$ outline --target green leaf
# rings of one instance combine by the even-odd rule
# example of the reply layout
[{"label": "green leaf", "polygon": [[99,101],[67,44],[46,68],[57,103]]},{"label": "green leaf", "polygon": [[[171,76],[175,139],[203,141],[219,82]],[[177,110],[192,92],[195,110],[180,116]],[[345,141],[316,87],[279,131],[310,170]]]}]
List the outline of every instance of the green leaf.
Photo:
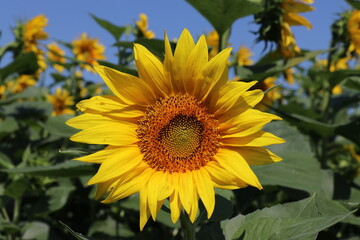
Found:
[{"label": "green leaf", "polygon": [[8,196],[15,199],[19,199],[23,196],[24,192],[28,189],[28,182],[27,182],[22,178],[20,178],[10,183],[5,190],[4,195]]},{"label": "green leaf", "polygon": [[100,60],[98,60],[99,64],[105,66],[112,68],[124,73],[127,73],[134,76],[138,77],[138,74],[136,70],[125,66],[120,65],[116,65],[112,63],[106,61]]},{"label": "green leaf", "polygon": [[358,91],[360,91],[360,77],[358,76],[354,76],[347,78],[347,79],[345,83],[345,86],[348,88]]},{"label": "green leaf", "polygon": [[91,14],[90,14],[93,19],[102,27],[110,33],[115,39],[115,40],[119,40],[123,33],[125,32],[126,28],[127,27],[120,27],[115,25],[108,21],[97,17]]},{"label": "green leaf", "polygon": [[76,177],[84,175],[93,175],[96,171],[93,164],[76,161],[66,161],[66,162],[58,164],[51,166],[43,166],[29,167],[25,167],[9,169],[0,169],[1,171],[13,174],[26,174],[42,176],[55,177]]},{"label": "green leaf", "polygon": [[359,10],[360,10],[360,2],[357,0],[346,0],[347,4],[348,3],[353,7]]},{"label": "green leaf", "polygon": [[226,239],[236,239],[240,238],[244,240],[253,239],[271,240],[284,239],[300,240],[307,239],[315,239],[317,233],[336,223],[341,221],[353,213],[334,201],[315,194],[313,196],[297,202],[276,205],[272,207],[256,211],[247,215],[238,215],[237,217],[221,222],[221,226]]},{"label": "green leaf", "polygon": [[39,116],[46,116],[50,115],[53,110],[53,106],[52,104],[48,102],[36,101],[27,101],[23,102],[15,102],[11,104],[7,105],[3,107],[4,111],[4,114],[9,115],[15,116],[18,119],[30,118],[33,119]]},{"label": "green leaf", "polygon": [[58,222],[73,236],[77,239],[80,240],[89,240],[91,239],[87,237],[80,233],[76,232],[73,230],[68,226],[64,223],[60,221]]},{"label": "green leaf", "polygon": [[34,222],[27,222],[24,227],[24,231],[25,230],[22,236],[22,239],[44,240],[48,240],[50,227],[45,223],[37,221],[32,221]]},{"label": "green leaf", "polygon": [[267,57],[252,66],[239,66],[237,72],[241,79],[245,81],[266,79],[264,78],[275,76],[280,73],[287,69],[295,66],[303,62],[314,58],[318,55],[327,52],[326,50],[321,50],[317,51],[303,51],[302,55],[297,57],[292,58],[288,60],[280,59],[272,59],[271,57]]},{"label": "green leaf", "polygon": [[41,88],[34,86],[30,86],[32,87],[28,87],[23,91],[17,94],[13,94],[11,95],[6,99],[4,100],[7,102],[14,101],[20,99],[35,98],[37,99],[42,97],[46,95],[48,92],[47,88]]},{"label": "green leaf", "polygon": [[104,220],[96,220],[91,226],[88,232],[88,235],[92,236],[97,233],[101,233],[114,237],[118,235],[118,237],[128,238],[130,237],[134,237],[134,232],[131,231],[128,226],[124,225],[125,224],[117,223],[113,218],[109,217],[108,217]]},{"label": "green leaf", "polygon": [[20,55],[16,58],[10,63],[6,66],[4,68],[0,69],[0,79],[4,80],[5,78],[11,74],[15,73],[22,74],[32,74],[36,72],[39,67],[37,63],[37,59],[36,55],[32,52],[28,52],[30,53],[25,53]]},{"label": "green leaf", "polygon": [[1,152],[0,153],[0,168],[8,168],[6,169],[14,168],[14,166],[11,160],[8,156]]},{"label": "green leaf", "polygon": [[4,134],[8,134],[15,131],[19,128],[17,121],[13,118],[12,117],[8,117],[4,119],[5,120],[0,119],[0,136]]},{"label": "green leaf", "polygon": [[232,24],[238,19],[246,16],[254,14],[262,10],[262,0],[185,0],[190,4],[202,15],[210,22],[217,32],[221,35],[226,31],[231,28]]},{"label": "green leaf", "polygon": [[335,130],[336,133],[354,142],[355,143],[360,143],[360,117],[357,118],[350,122],[349,123],[338,126]]},{"label": "green leaf", "polygon": [[76,129],[69,126],[65,124],[66,121],[74,117],[75,116],[69,115],[58,115],[60,116],[49,117],[44,126],[44,127],[49,133],[55,135],[55,136],[64,137],[68,138],[78,132],[79,130]]},{"label": "green leaf", "polygon": [[272,133],[286,140],[286,143],[274,145],[267,147],[271,151],[283,158],[283,161],[273,164],[256,166],[252,166],[252,168],[263,185],[277,185],[306,191],[311,193],[314,192],[320,192],[322,189],[322,181],[327,179],[325,172],[320,169],[320,164],[314,157],[311,148],[307,139],[294,128],[290,126],[284,121],[277,121],[269,124],[264,128],[264,130]]}]

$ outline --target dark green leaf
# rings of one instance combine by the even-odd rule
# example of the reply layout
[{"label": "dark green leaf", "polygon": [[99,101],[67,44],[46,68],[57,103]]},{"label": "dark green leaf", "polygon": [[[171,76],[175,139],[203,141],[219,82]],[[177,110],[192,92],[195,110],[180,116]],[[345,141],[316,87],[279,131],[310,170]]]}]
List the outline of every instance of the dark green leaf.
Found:
[{"label": "dark green leaf", "polygon": [[99,18],[91,14],[90,14],[93,19],[102,27],[110,33],[115,39],[115,40],[119,40],[123,33],[125,32],[126,28],[127,27],[121,27],[117,26],[106,20],[102,19]]},{"label": "dark green leaf", "polygon": [[0,119],[0,136],[5,133],[6,134],[16,131],[19,127],[16,120],[15,119],[11,117],[8,117],[3,120]]},{"label": "dark green leaf", "polygon": [[232,24],[238,19],[246,16],[254,14],[262,10],[262,0],[199,0],[185,0],[190,4],[208,20],[219,34],[219,35],[223,35],[227,30],[231,28]]},{"label": "dark green leaf", "polygon": [[256,166],[252,166],[261,183],[265,185],[277,185],[306,191],[311,193],[321,191],[323,178],[325,178],[325,173],[320,168],[319,162],[314,157],[307,139],[295,129],[282,121],[279,121],[270,123],[266,126],[265,130],[274,134],[286,140],[286,143],[270,146],[267,148],[284,159],[281,162],[267,165]]},{"label": "dark green leaf", "polygon": [[47,94],[48,92],[47,88],[41,88],[33,86],[26,88],[25,90],[17,94],[13,94],[8,97],[5,101],[8,102],[20,99],[35,98],[41,98]]},{"label": "dark green leaf", "polygon": [[124,66],[120,65],[116,65],[112,63],[106,61],[100,60],[98,61],[100,65],[106,66],[117,70],[137,77],[138,75],[137,71],[134,69]]},{"label": "dark green leaf", "polygon": [[134,237],[134,233],[130,230],[128,226],[118,223],[112,218],[109,217],[104,220],[96,220],[91,226],[88,232],[88,235],[92,236],[97,233],[101,233],[114,237],[118,235],[118,236],[126,238],[133,237]]},{"label": "dark green leaf", "polygon": [[29,222],[24,226],[24,230],[25,230],[22,236],[22,239],[28,239],[45,240],[49,239],[49,231],[50,227],[46,223],[35,221],[31,222]]},{"label": "dark green leaf", "polygon": [[347,4],[348,3],[353,7],[359,10],[360,10],[360,1],[356,0],[346,0]]},{"label": "dark green leaf", "polygon": [[68,138],[78,132],[79,130],[76,129],[69,126],[65,124],[66,121],[74,117],[75,116],[69,115],[60,115],[58,116],[50,117],[45,124],[44,127],[49,133],[55,135],[55,136],[64,137]]},{"label": "dark green leaf", "polygon": [[0,153],[0,168],[5,168],[9,169],[14,167],[14,165],[12,163],[11,159],[3,153],[1,151]]},{"label": "dark green leaf", "polygon": [[52,104],[48,102],[36,101],[27,101],[25,102],[15,102],[4,107],[4,113],[8,115],[16,116],[19,119],[30,118],[34,119],[37,116],[42,116],[46,115],[46,116],[50,115],[53,110],[53,106]]},{"label": "dark green leaf", "polygon": [[316,195],[314,195],[306,199],[296,202],[276,205],[272,207],[256,211],[247,215],[239,215],[236,217],[222,222],[221,226],[226,239],[237,239],[241,236],[243,240],[254,239],[272,240],[281,239],[292,239],[296,240],[311,239],[315,239],[316,234],[326,228],[346,218],[352,213],[335,201]]},{"label": "dark green leaf", "polygon": [[348,123],[337,127],[335,131],[338,134],[354,142],[355,143],[360,143],[360,117],[359,117]]},{"label": "dark green leaf", "polygon": [[8,196],[15,199],[19,199],[23,196],[24,192],[28,189],[28,184],[24,179],[20,178],[20,179],[14,181],[9,184],[5,190],[4,194],[7,196]]},{"label": "dark green leaf", "polygon": [[30,53],[25,53],[18,56],[16,59],[0,70],[0,80],[3,79],[3,80],[8,76],[11,74],[15,73],[22,74],[34,74],[37,70],[39,67],[37,63],[37,59],[36,55],[32,52],[28,52]]},{"label": "dark green leaf", "polygon": [[[348,88],[358,91],[360,91],[360,77],[358,76],[352,76],[354,77],[350,77],[346,80],[345,85]],[[360,70],[358,74],[360,75]]]},{"label": "dark green leaf", "polygon": [[76,177],[84,175],[90,175],[95,174],[96,170],[92,164],[75,161],[66,161],[66,162],[51,166],[43,166],[29,167],[25,167],[9,169],[1,169],[1,171],[14,174],[26,174],[43,176],[54,177],[71,177],[76,176]]},{"label": "dark green leaf", "polygon": [[68,226],[64,223],[60,221],[58,222],[73,236],[77,239],[80,240],[89,240],[91,239],[87,237],[80,233],[76,232],[73,230]]}]

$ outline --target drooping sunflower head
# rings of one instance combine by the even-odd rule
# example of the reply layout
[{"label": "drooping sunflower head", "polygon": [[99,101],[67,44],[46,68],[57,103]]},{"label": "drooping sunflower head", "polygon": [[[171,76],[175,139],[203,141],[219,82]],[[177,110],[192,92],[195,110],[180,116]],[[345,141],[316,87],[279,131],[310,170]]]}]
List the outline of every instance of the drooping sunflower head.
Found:
[{"label": "drooping sunflower head", "polygon": [[360,10],[356,10],[352,12],[348,21],[347,26],[348,33],[350,37],[350,41],[349,52],[355,51],[358,54],[360,54]]},{"label": "drooping sunflower head", "polygon": [[210,218],[214,209],[215,204],[214,187],[226,189],[234,189],[251,186],[263,188],[249,165],[272,163],[282,159],[263,147],[272,144],[283,143],[282,139],[261,130],[266,123],[281,118],[252,108],[263,98],[263,91],[259,90],[247,91],[257,82],[228,82],[227,73],[227,63],[231,48],[225,49],[209,60],[208,49],[205,36],[201,36],[196,44],[186,28],[179,38],[174,54],[165,35],[165,55],[163,63],[142,45],[135,44],[134,49],[135,61],[138,72],[138,77],[103,66],[94,66],[114,95],[98,96],[80,102],[76,105],[84,114],[70,120],[66,124],[83,131],[72,136],[71,140],[84,143],[109,145],[105,149],[76,160],[101,164],[97,173],[88,184],[97,184],[96,199],[106,195],[105,203],[113,202],[139,192],[140,196],[140,228],[142,229],[150,216],[155,220],[157,213],[165,200],[169,198],[172,222],[176,222],[183,208],[189,215],[191,221],[195,221],[198,211],[198,200],[201,199]]},{"label": "drooping sunflower head", "polygon": [[46,15],[41,14],[31,19],[27,22],[25,23],[24,28],[24,37],[25,51],[30,51],[37,52],[37,48],[38,40],[43,40],[48,38],[48,34],[44,31],[44,29],[47,25],[48,19],[44,16]]},{"label": "drooping sunflower head", "polygon": [[[82,33],[79,39],[76,39],[72,42],[73,46],[73,52],[77,60],[85,62],[92,65],[96,65],[98,64],[97,60],[102,60],[106,59],[105,54],[104,56],[105,47],[101,44],[97,38],[94,38],[88,37],[86,33]],[[81,66],[85,69],[90,71],[94,71],[92,67],[86,64],[81,64]]]},{"label": "drooping sunflower head", "polygon": [[57,88],[54,95],[47,95],[47,101],[53,104],[53,111],[51,115],[56,116],[64,114],[68,114],[73,115],[75,112],[68,106],[72,106],[74,103],[74,97],[69,95],[71,94],[65,89]]}]

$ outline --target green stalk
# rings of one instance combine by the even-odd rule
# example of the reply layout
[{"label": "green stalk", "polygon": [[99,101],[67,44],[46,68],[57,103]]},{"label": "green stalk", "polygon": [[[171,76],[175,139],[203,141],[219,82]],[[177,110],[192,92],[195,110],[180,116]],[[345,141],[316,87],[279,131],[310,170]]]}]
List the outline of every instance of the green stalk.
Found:
[{"label": "green stalk", "polygon": [[220,52],[227,47],[229,36],[230,38],[230,28],[226,30],[222,33],[219,33],[219,52]]},{"label": "green stalk", "polygon": [[183,211],[182,210],[180,217],[181,226],[184,234],[184,240],[196,240],[196,239],[195,233],[196,223],[192,223],[189,218],[187,214]]}]

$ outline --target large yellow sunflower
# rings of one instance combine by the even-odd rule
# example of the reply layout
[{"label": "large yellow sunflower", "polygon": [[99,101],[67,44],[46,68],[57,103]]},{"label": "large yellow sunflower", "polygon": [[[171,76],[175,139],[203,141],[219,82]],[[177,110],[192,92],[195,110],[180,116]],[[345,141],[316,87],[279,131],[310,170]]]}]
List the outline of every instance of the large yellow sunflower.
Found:
[{"label": "large yellow sunflower", "polygon": [[83,130],[72,136],[70,140],[91,144],[106,144],[106,148],[93,154],[82,157],[75,160],[101,164],[97,174],[89,180],[89,184],[97,184],[96,199],[106,195],[105,203],[113,202],[139,192],[140,198],[140,229],[142,229],[150,216],[155,220],[157,214],[165,199],[170,200],[171,218],[174,224],[178,219],[183,206],[193,223],[197,215],[199,197],[206,208],[208,218],[212,215],[215,203],[214,187],[225,189],[238,189],[250,185],[262,190],[261,184],[249,165],[255,165],[277,162],[282,159],[263,147],[267,145],[283,143],[282,139],[260,129],[267,123],[281,118],[252,108],[263,98],[263,90],[246,91],[257,82],[228,82],[227,63],[231,48],[225,49],[209,61],[206,40],[204,34],[196,44],[186,28],[179,38],[176,49],[173,55],[167,36],[165,36],[165,57],[163,63],[143,46],[138,44],[133,45],[139,78],[101,65],[94,67],[114,94],[110,96],[96,96],[90,99],[82,101],[76,105],[84,114],[69,120],[67,125]]}]

